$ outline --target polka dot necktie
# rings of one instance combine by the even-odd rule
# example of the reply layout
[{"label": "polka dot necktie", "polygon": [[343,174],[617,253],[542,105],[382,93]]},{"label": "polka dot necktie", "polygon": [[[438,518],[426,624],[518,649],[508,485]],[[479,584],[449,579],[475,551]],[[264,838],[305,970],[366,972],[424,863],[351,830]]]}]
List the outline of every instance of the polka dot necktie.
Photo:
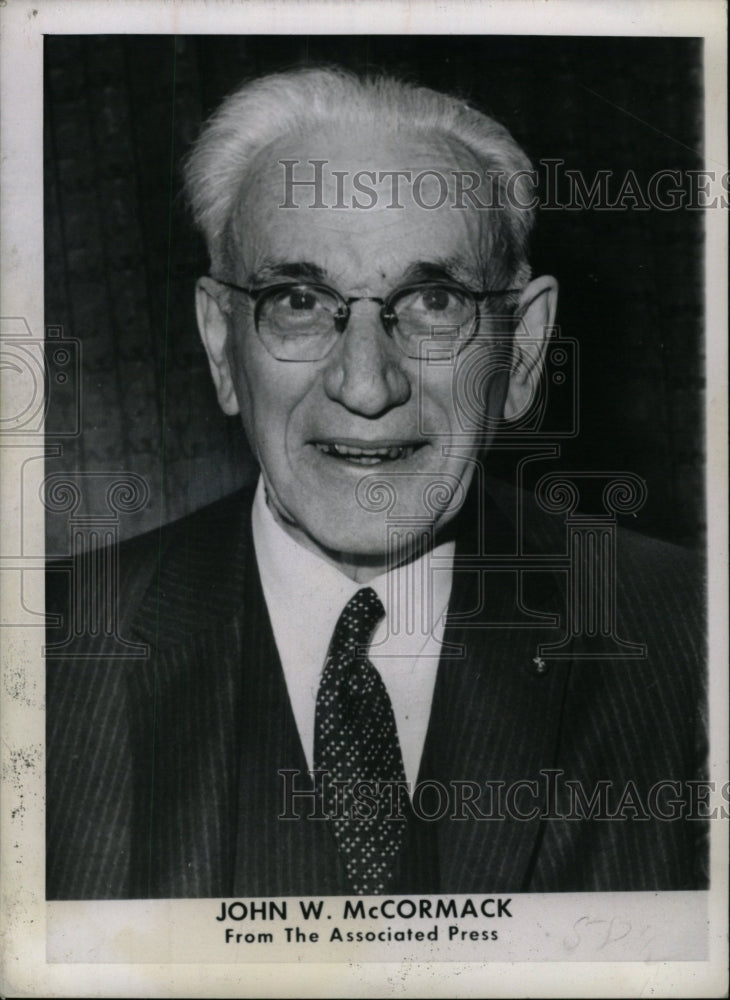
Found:
[{"label": "polka dot necktie", "polygon": [[[391,701],[379,673],[367,658],[366,651],[375,627],[385,613],[382,603],[373,588],[363,588],[354,595],[345,607],[335,627],[321,679],[316,702],[314,756],[315,768],[326,772],[323,787],[325,808],[346,869],[352,892],[358,894],[378,894],[386,890],[394,874],[406,826],[404,818],[397,818],[397,793],[392,785],[389,789],[379,783],[406,780]],[[375,785],[376,793],[367,788],[370,801],[365,805],[356,801],[358,784],[361,780]]]}]

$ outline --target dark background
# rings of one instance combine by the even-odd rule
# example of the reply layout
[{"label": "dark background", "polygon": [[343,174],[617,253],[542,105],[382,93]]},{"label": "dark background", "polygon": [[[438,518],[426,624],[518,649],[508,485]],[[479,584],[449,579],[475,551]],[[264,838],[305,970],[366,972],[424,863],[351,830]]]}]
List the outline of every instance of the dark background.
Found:
[{"label": "dark background", "polygon": [[[611,169],[620,181],[630,168],[644,185],[654,171],[703,169],[701,41],[693,39],[522,37],[290,37],[52,36],[45,39],[46,323],[81,341],[81,435],[63,440],[63,456],[47,461],[47,471],[136,471],[150,482],[151,500],[143,512],[121,518],[122,537],[178,517],[256,477],[237,419],[224,417],[218,409],[194,323],[194,278],[207,271],[207,258],[181,198],[180,161],[208,113],[244,78],[298,64],[333,62],[357,70],[386,70],[466,97],[506,124],[534,161],[559,158],[591,179],[597,170]],[[548,469],[629,470],[647,479],[648,501],[630,527],[683,544],[701,544],[704,536],[703,373],[703,231],[700,211],[541,211],[532,256],[535,272],[556,274],[562,288],[558,319],[564,335],[580,341],[580,435],[562,443],[561,456]],[[71,420],[71,400],[51,395],[46,431],[49,440]],[[67,514],[48,516],[49,555],[66,550]],[[102,487],[84,480],[86,510],[104,511]],[[509,478],[511,458],[505,453],[494,457],[493,470]]]}]

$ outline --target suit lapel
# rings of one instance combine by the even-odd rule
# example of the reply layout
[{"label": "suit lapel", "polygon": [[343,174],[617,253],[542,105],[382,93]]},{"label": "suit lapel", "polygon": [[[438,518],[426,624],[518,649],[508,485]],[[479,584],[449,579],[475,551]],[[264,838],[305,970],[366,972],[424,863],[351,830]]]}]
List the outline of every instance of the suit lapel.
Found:
[{"label": "suit lapel", "polygon": [[133,870],[140,894],[161,897],[228,895],[230,889],[235,843],[233,839],[238,765],[238,710],[241,694],[243,580],[251,546],[247,525],[251,502],[240,494],[204,512],[190,531],[183,523],[168,530],[165,550],[159,554],[160,568],[139,608],[133,630],[152,646],[152,658],[132,675],[130,686],[132,735],[136,775]]},{"label": "suit lapel", "polygon": [[153,897],[267,895],[342,891],[342,872],[331,832],[323,821],[283,820],[283,770],[302,772],[295,787],[307,787],[307,768],[259,579],[250,527],[250,499],[240,495],[183,537],[174,537],[159,560],[163,568],[148,590],[133,630],[152,646],[154,658],[133,674],[130,689],[136,780],[133,874],[140,895]]},{"label": "suit lapel", "polygon": [[[253,559],[247,566],[246,592],[248,602],[244,651],[245,688],[240,710],[240,773],[238,786],[237,844],[234,894],[261,895],[294,895],[335,894],[345,891],[344,872],[329,824],[317,818],[309,819],[313,809],[313,798],[305,795],[285,802],[285,784],[299,791],[312,791],[311,781],[267,611],[256,564]],[[288,807],[298,818],[282,818]]]},{"label": "suit lapel", "polygon": [[[540,822],[510,817],[510,811],[529,813],[536,801],[531,791],[500,807],[496,784],[489,794],[485,782],[503,783],[503,793],[518,781],[536,781],[541,800],[544,784],[540,771],[551,766],[556,754],[567,671],[565,665],[555,661],[542,673],[534,662],[538,644],[551,638],[551,631],[529,624],[519,597],[516,571],[494,571],[479,576],[460,569],[460,558],[475,552],[473,536],[457,548],[454,581],[444,639],[446,651],[460,646],[464,655],[441,658],[420,778],[433,777],[456,794],[454,782],[468,782],[479,788],[476,809],[452,807],[451,816],[438,823],[441,892],[518,891],[526,885],[539,836]],[[559,610],[560,591],[550,574],[535,574],[532,606],[549,613]],[[504,540],[512,534],[494,509],[484,551],[504,551]]]}]

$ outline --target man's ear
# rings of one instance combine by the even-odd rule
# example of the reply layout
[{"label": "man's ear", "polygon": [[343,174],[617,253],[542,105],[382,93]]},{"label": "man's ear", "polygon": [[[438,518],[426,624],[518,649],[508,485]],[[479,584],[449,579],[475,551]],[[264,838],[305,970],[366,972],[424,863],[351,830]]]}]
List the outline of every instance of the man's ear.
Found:
[{"label": "man's ear", "polygon": [[228,346],[229,328],[228,315],[221,306],[219,299],[222,293],[221,288],[214,280],[207,277],[201,277],[196,284],[196,313],[199,332],[208,357],[209,364],[219,403],[225,414],[234,415],[240,411],[232,375]]},{"label": "man's ear", "polygon": [[531,281],[521,293],[518,311],[520,318],[514,337],[512,363],[504,412],[505,419],[515,420],[528,411],[534,401],[540,382],[540,378],[546,347],[556,315],[558,288],[557,281],[551,276],[542,276]]}]

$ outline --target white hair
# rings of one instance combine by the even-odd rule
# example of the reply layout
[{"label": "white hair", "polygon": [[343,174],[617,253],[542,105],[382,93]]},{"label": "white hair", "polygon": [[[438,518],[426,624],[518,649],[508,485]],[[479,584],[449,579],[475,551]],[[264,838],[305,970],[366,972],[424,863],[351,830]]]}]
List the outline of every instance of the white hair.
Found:
[{"label": "white hair", "polygon": [[512,178],[513,198],[496,201],[504,208],[491,213],[490,255],[506,280],[516,284],[528,279],[527,246],[534,219],[533,209],[518,207],[527,204],[530,198],[525,172],[531,169],[530,161],[504,126],[455,97],[384,75],[362,78],[340,68],[301,68],[269,75],[245,83],[227,97],[204,126],[184,165],[186,190],[196,223],[205,237],[213,272],[222,276],[230,269],[228,232],[246,173],[257,153],[281,137],[312,132],[323,127],[340,126],[350,131],[365,125],[391,130],[404,129],[434,132],[460,141],[499,185],[501,195],[507,178]]}]

